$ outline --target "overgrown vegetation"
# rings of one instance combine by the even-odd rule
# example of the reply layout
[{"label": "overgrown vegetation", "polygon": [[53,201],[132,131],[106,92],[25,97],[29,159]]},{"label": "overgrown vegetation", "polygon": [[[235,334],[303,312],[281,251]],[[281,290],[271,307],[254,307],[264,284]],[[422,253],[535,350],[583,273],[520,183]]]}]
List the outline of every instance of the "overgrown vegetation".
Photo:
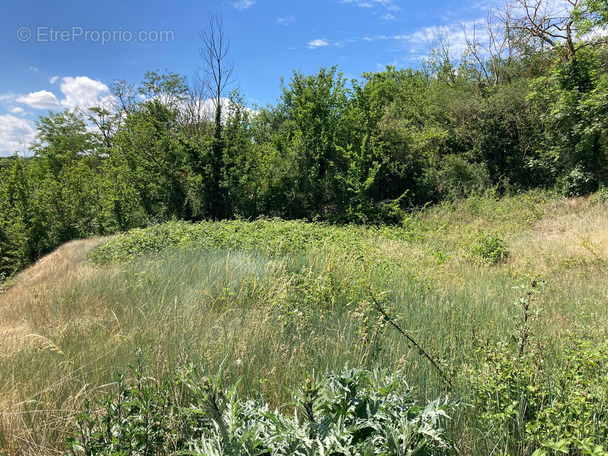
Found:
[{"label": "overgrown vegetation", "polygon": [[330,376],[318,384],[310,377],[289,406],[296,408],[292,417],[273,409],[259,400],[239,400],[235,388],[222,389],[221,374],[209,379],[191,367],[184,369],[175,381],[159,385],[145,378],[140,366],[136,366],[131,387],[121,375],[116,382],[116,390],[99,404],[103,407],[101,412],[88,404],[89,408],[77,416],[77,430],[68,443],[73,454],[93,455],[102,454],[182,454],[212,456],[323,454],[347,455],[400,454],[447,455],[451,447],[440,424],[448,419],[446,402],[434,401],[423,407],[416,405],[404,375],[349,369]]},{"label": "overgrown vegetation", "polygon": [[[399,224],[407,211],[430,204],[492,192],[497,196],[535,189],[554,188],[565,196],[585,195],[606,184],[608,131],[606,46],[599,29],[605,25],[605,10],[596,1],[572,0],[557,12],[540,2],[521,0],[497,15],[499,20],[489,24],[487,33],[467,37],[468,47],[463,56],[450,56],[446,47],[435,48],[419,69],[399,69],[392,67],[348,81],[335,66],[307,75],[297,71],[281,86],[281,96],[274,106],[248,108],[237,90],[228,95],[231,70],[225,33],[217,16],[209,21],[201,54],[207,79],[188,85],[184,76],[168,72],[148,72],[139,86],[116,80],[106,104],[80,112],[57,112],[40,118],[31,158],[14,157],[0,161],[0,274],[6,277],[70,239],[109,234],[172,220],[256,219],[261,216],[361,224]],[[483,42],[478,36],[491,36],[491,42]]]},{"label": "overgrown vegetation", "polygon": [[[361,401],[385,397],[381,376],[393,378],[405,394],[387,406],[412,407],[412,420],[437,399],[450,405],[439,437],[450,446],[432,450],[431,454],[559,454],[559,449],[572,454],[603,454],[607,437],[607,369],[605,281],[607,251],[605,206],[595,198],[563,200],[542,193],[501,198],[475,197],[414,212],[398,227],[331,226],[326,224],[276,220],[208,222],[197,224],[174,222],[117,236],[68,244],[16,278],[14,286],[0,296],[0,446],[8,454],[47,454],[67,451],[70,444],[77,453],[140,445],[134,453],[145,454],[145,441],[160,454],[173,454],[179,448],[207,454],[260,441],[259,448],[268,448],[269,440],[287,443],[308,430],[305,402],[317,388],[352,374],[358,378]],[[317,424],[327,412],[329,441],[319,437],[325,446],[338,434],[348,441],[361,426],[376,426],[379,421],[344,417],[343,428],[335,414],[312,407]],[[499,233],[509,255],[497,262],[483,261],[472,250],[482,233]],[[234,425],[227,437],[215,426],[206,394],[220,393],[227,398],[221,416]],[[381,455],[389,436],[381,433],[358,442]],[[436,364],[438,368],[390,323],[399,326]],[[216,390],[204,390],[202,378],[213,379]],[[276,428],[267,426],[266,418],[275,420]],[[308,394],[306,379],[312,377]]]},{"label": "overgrown vegetation", "polygon": [[[210,67],[216,86],[211,94],[174,73],[149,72],[139,87],[116,81],[109,105],[78,112],[51,113],[40,119],[32,158],[11,157],[0,160],[0,283],[12,282],[0,290],[0,453],[10,455],[71,454],[325,454],[606,455],[608,438],[607,251],[606,181],[608,132],[606,45],[598,32],[608,18],[602,1],[572,0],[558,18],[541,2],[520,1],[491,32],[492,44],[468,40],[468,52],[456,61],[439,47],[419,69],[387,69],[350,82],[334,67],[309,75],[294,72],[276,105],[250,110],[236,91],[224,102],[226,80]],[[221,21],[211,21],[206,43],[223,36]],[[201,111],[210,95],[215,101],[213,112]]]}]

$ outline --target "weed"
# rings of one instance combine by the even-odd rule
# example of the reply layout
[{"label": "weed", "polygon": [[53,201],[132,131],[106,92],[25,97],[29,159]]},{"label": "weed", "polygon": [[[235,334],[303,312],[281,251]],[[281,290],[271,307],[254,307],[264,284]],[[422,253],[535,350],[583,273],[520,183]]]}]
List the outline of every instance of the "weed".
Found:
[{"label": "weed", "polygon": [[472,254],[477,258],[479,262],[492,265],[497,263],[506,261],[510,255],[505,240],[499,236],[480,233],[475,244],[472,248]]},{"label": "weed", "polygon": [[[116,380],[117,394],[110,394],[100,401],[101,409],[95,412],[89,402],[85,402],[85,410],[77,415],[76,430],[69,440],[69,448],[74,455],[117,454],[133,454],[150,455],[174,453],[196,455],[259,455],[328,454],[341,455],[364,454],[406,454],[435,455],[446,454],[452,448],[441,425],[447,420],[448,401],[433,400],[424,406],[417,405],[402,373],[389,374],[385,372],[345,369],[340,373],[331,375],[314,387],[312,378],[308,378],[300,400],[295,403],[303,409],[305,420],[300,420],[297,414],[290,416],[272,410],[260,400],[238,399],[234,386],[225,391],[221,385],[221,373],[212,378],[201,376],[198,369],[189,366],[175,383],[158,385],[150,379],[143,378],[139,368],[134,369],[134,378],[128,383],[122,375]],[[175,394],[183,386],[185,391]]]}]

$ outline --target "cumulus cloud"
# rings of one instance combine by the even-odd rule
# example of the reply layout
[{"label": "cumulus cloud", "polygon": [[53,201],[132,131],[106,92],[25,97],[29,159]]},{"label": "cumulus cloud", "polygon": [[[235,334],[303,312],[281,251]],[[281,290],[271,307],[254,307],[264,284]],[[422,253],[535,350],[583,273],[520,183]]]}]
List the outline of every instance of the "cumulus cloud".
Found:
[{"label": "cumulus cloud", "polygon": [[251,7],[256,3],[256,0],[240,0],[240,1],[232,3],[232,6],[237,9],[243,11],[250,8]]},{"label": "cumulus cloud", "polygon": [[14,114],[23,114],[26,112],[20,107],[15,107],[11,109],[10,112]]},{"label": "cumulus cloud", "polygon": [[287,16],[285,17],[281,17],[277,18],[277,22],[281,25],[287,26],[292,24],[295,20],[295,16]]},{"label": "cumulus cloud", "polygon": [[36,67],[31,66],[30,65],[29,70],[34,72],[38,72],[40,70]]},{"label": "cumulus cloud", "polygon": [[311,41],[306,45],[310,49],[315,49],[319,47],[325,47],[329,45],[329,42],[325,39],[316,39]]},{"label": "cumulus cloud", "polygon": [[10,155],[27,147],[35,138],[35,130],[29,121],[25,119],[19,118],[9,114],[4,115],[0,115],[0,155]]},{"label": "cumulus cloud", "polygon": [[45,90],[41,90],[43,91],[34,92],[21,96],[17,97],[15,101],[25,104],[33,108],[38,109],[54,109],[59,106],[59,102],[54,94]]},{"label": "cumulus cloud", "polygon": [[[192,119],[196,119],[200,121],[213,121],[215,116],[216,99],[194,99],[190,101],[181,101],[181,109],[186,115]],[[234,111],[236,107],[229,98],[221,97],[220,102],[222,109],[221,113],[222,117],[222,122],[226,122],[230,114]],[[256,115],[258,112],[251,108],[245,107],[244,110],[252,115]]]},{"label": "cumulus cloud", "polygon": [[97,104],[102,96],[109,93],[109,87],[100,81],[91,79],[85,76],[67,77],[62,78],[62,82],[60,88],[65,97],[61,102],[62,106],[68,109],[83,108],[87,108]]},{"label": "cumulus cloud", "polygon": [[[0,95],[0,103],[15,102],[25,104],[36,109],[46,109],[53,110],[61,107],[73,110],[77,108],[86,109],[99,104],[110,97],[110,90],[108,86],[100,81],[84,76],[77,77],[67,77],[61,78],[61,82],[60,89],[64,97],[60,101],[55,94],[49,91],[45,90],[30,93],[26,95],[18,95],[8,94]],[[60,80],[59,76],[55,76],[48,81],[53,84]]]}]

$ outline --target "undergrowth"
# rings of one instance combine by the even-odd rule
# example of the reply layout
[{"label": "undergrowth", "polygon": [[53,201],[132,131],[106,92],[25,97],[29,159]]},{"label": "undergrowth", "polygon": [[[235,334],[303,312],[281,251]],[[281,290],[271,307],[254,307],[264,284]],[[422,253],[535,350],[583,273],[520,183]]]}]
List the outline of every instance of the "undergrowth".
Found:
[{"label": "undergrowth", "polygon": [[115,390],[96,404],[87,401],[84,411],[76,415],[76,430],[68,443],[72,455],[125,454],[150,455],[173,454],[211,456],[272,455],[437,455],[448,454],[452,448],[442,425],[449,419],[448,411],[451,407],[446,400],[435,400],[423,405],[417,404],[403,374],[347,368],[318,381],[309,377],[302,388],[294,392],[293,401],[273,410],[261,399],[239,399],[235,386],[223,387],[221,373],[209,378],[192,366],[183,369],[172,382],[159,383],[146,376],[140,365],[136,365],[130,378],[120,375],[115,384]]},{"label": "undergrowth", "polygon": [[[431,451],[465,455],[600,454],[605,451],[608,395],[606,281],[608,220],[602,206],[583,199],[555,201],[546,196],[530,194],[506,198],[478,197],[447,203],[409,214],[399,227],[358,227],[276,220],[187,223],[175,222],[108,238],[70,244],[12,280],[15,284],[0,295],[0,446],[7,455],[66,454],[68,435],[75,454],[247,454],[255,451],[280,452],[300,441],[296,454],[333,453],[340,444],[353,454],[398,454],[407,429],[420,435],[423,411],[438,398],[451,398],[440,425],[431,427],[447,445]],[[331,384],[348,375],[341,370],[346,363],[356,375],[356,404],[366,403],[375,414],[374,404],[401,407],[409,421],[387,423],[373,414],[361,421],[357,407],[342,416],[320,406]],[[399,378],[400,404],[393,403],[373,374]],[[373,436],[357,437],[355,429],[373,429]],[[221,378],[211,379],[208,373],[221,371]]]}]

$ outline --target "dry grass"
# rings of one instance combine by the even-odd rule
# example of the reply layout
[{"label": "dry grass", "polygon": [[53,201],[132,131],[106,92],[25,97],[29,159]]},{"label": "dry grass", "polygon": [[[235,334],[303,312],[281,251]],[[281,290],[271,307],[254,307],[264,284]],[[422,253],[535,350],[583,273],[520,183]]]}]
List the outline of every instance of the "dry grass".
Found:
[{"label": "dry grass", "polygon": [[101,237],[89,239],[73,241],[62,246],[19,274],[15,277],[13,286],[0,295],[0,358],[8,356],[28,341],[28,335],[35,334],[39,329],[32,319],[32,315],[43,315],[47,313],[44,308],[47,303],[64,295],[69,288],[95,274],[95,269],[85,261],[88,252],[104,241]]},{"label": "dry grass", "polygon": [[[65,295],[70,288],[97,273],[86,261],[86,254],[102,242],[102,238],[96,238],[71,242],[62,246],[16,276],[12,286],[0,295],[0,364],[8,365],[14,363],[16,358],[34,349],[42,363],[47,351],[61,356],[61,349],[54,344],[52,340],[40,334],[42,331],[41,324],[48,325],[52,324],[48,317],[48,303]],[[57,454],[56,443],[40,437],[48,433],[48,428],[59,427],[59,422],[65,422],[64,412],[60,410],[53,410],[46,407],[38,408],[36,398],[24,399],[23,392],[27,390],[27,378],[13,376],[11,381],[5,381],[0,388],[0,446],[9,454],[27,454],[32,455]],[[44,416],[47,430],[41,429],[37,432],[30,425],[32,415]],[[35,375],[36,366],[32,365],[32,375]],[[52,385],[48,388],[52,389],[56,386]],[[5,440],[8,436],[12,436],[9,440]]]},{"label": "dry grass", "polygon": [[[168,376],[187,361],[202,362],[212,370],[223,362],[229,379],[241,378],[242,390],[258,389],[270,403],[283,402],[289,395],[288,388],[306,373],[367,362],[373,347],[361,345],[365,307],[364,281],[373,281],[377,291],[390,290],[388,296],[402,325],[433,353],[445,355],[445,362],[462,359],[470,348],[472,328],[494,338],[506,336],[514,310],[509,304],[519,297],[512,287],[531,277],[545,277],[549,283],[541,298],[546,311],[541,330],[558,341],[568,331],[583,327],[598,335],[605,334],[607,317],[604,303],[608,297],[604,259],[608,259],[608,215],[602,206],[590,206],[587,198],[550,202],[528,202],[518,209],[474,201],[452,209],[433,209],[421,217],[420,234],[415,240],[385,239],[372,244],[365,260],[328,245],[303,257],[269,258],[250,252],[174,252],[120,266],[90,267],[86,256],[102,239],[79,240],[65,245],[17,276],[14,286],[0,296],[0,384],[0,438],[0,446],[10,454],[53,454],[61,447],[70,418],[85,397],[110,384],[116,371],[128,369],[137,348],[147,349],[146,363],[155,379]],[[429,397],[436,397],[439,387],[429,379],[434,372],[389,329],[381,334],[382,349],[372,361],[388,366],[404,367],[412,371],[412,384]],[[470,245],[480,231],[502,233],[512,255],[507,263],[484,267],[471,260]]]},{"label": "dry grass", "polygon": [[[513,268],[528,269],[536,274],[546,275],[561,269],[571,269],[579,273],[586,273],[588,268],[608,260],[608,217],[604,207],[599,205],[590,207],[587,199],[580,198],[572,200],[566,200],[561,208],[552,208],[545,217],[537,221],[529,231],[516,236],[510,243],[510,247],[513,254]],[[563,209],[569,209],[565,214]]]}]

